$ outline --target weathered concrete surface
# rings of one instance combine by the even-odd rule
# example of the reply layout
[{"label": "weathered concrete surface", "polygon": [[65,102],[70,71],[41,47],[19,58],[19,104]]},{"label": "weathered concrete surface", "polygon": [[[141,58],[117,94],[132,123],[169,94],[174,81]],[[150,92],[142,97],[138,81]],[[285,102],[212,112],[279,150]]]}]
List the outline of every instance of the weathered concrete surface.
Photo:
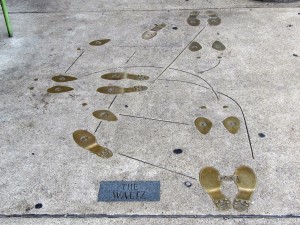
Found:
[{"label": "weathered concrete surface", "polygon": [[229,0],[225,0],[221,1],[217,0],[178,0],[162,0],[142,1],[136,0],[126,1],[118,0],[112,1],[108,0],[98,1],[66,1],[52,0],[44,1],[26,0],[22,1],[14,0],[10,0],[9,3],[12,12],[55,12],[76,11],[80,12],[85,11],[97,11],[99,12],[104,11],[129,10],[146,11],[157,10],[162,11],[184,9],[182,10],[199,9],[206,9],[210,8],[219,9],[230,8],[228,9],[253,7],[254,8],[269,7],[273,8],[282,7],[299,7],[299,2],[295,2],[287,4],[281,3],[263,2],[252,0],[241,0],[237,1]]},{"label": "weathered concrete surface", "polygon": [[[11,1],[12,12],[40,12],[68,10],[64,13],[16,13],[11,15],[15,38],[7,39],[2,16],[0,20],[0,72],[1,118],[0,211],[1,215],[22,214],[55,214],[192,215],[240,215],[237,211],[218,212],[208,197],[199,186],[198,177],[199,170],[205,166],[214,166],[224,175],[231,175],[238,165],[248,165],[254,169],[258,178],[258,186],[253,199],[254,203],[246,214],[268,216],[300,215],[299,181],[299,108],[299,80],[300,58],[292,54],[300,55],[299,36],[299,14],[298,3],[279,5],[287,8],[247,8],[267,5],[244,0],[237,5],[231,0],[227,4],[185,1],[168,4],[156,1],[146,4],[114,2],[87,4],[80,7],[79,1],[72,1],[67,4],[56,4],[52,1],[42,2],[26,1],[22,3]],[[97,203],[99,184],[101,180],[161,180],[161,201],[153,203]],[[93,111],[108,108],[113,100],[110,110],[118,116],[118,122],[103,122],[95,135],[99,143],[114,151],[112,159],[104,160],[79,147],[73,140],[72,134],[75,130],[84,129],[94,132],[100,121],[92,116]],[[131,224],[167,224],[219,223],[256,224],[296,224],[298,219],[237,219],[228,221],[216,219],[181,219],[175,222],[170,219],[102,219],[102,223]],[[240,109],[231,99],[219,94],[220,100],[216,99],[206,82],[186,72],[199,75],[212,85],[214,89],[231,97],[239,103],[245,115],[255,157],[252,159],[245,126],[242,122],[241,131],[235,135],[229,134],[222,125],[222,120],[233,115],[243,119]],[[50,79],[54,74],[66,72],[80,79],[64,84],[75,88],[73,92],[54,95],[46,93],[47,88],[58,85]],[[96,89],[106,85],[134,86],[139,84],[148,86],[148,91],[121,95],[114,100],[114,95],[97,94]],[[130,80],[109,81],[99,78],[102,74],[115,71],[148,75],[151,80],[139,82]],[[75,219],[2,219],[3,224],[31,224],[44,222],[52,224],[83,222]],[[194,120],[200,116],[205,116],[213,122],[213,128],[208,135],[201,135],[194,126]],[[185,22],[190,10],[164,11],[168,9],[200,9],[200,27],[191,27]],[[147,41],[140,38],[143,32],[162,22],[168,25],[153,39]],[[206,8],[215,8],[222,21],[221,25],[214,27],[207,26]],[[198,52],[182,51],[197,34],[196,39],[204,48]],[[110,37],[111,43],[98,47],[88,46],[89,41]],[[237,192],[234,183],[225,183],[224,192],[232,199]],[[221,41],[227,47],[223,53],[210,48],[215,40]],[[176,148],[183,148],[183,154],[175,155],[171,152]],[[194,185],[189,189],[183,185],[186,180]],[[125,157],[122,154],[147,162],[151,165]],[[44,208],[34,209],[35,203],[42,203]],[[172,62],[171,66],[157,79],[158,75]],[[90,224],[96,224],[97,220],[87,219]],[[267,136],[261,139],[257,133],[263,133]],[[224,104],[230,108],[223,109]],[[163,120],[156,121],[144,118]],[[208,109],[201,109],[203,105]]]},{"label": "weathered concrete surface", "polygon": [[59,220],[55,219],[7,219],[3,221],[2,225],[16,225],[20,224],[25,225],[39,224],[52,225],[78,225],[85,224],[92,225],[101,224],[108,225],[112,224],[121,225],[129,225],[152,224],[156,224],[179,225],[183,225],[187,224],[192,225],[204,224],[211,225],[229,225],[233,224],[242,225],[252,224],[263,225],[282,225],[280,224],[293,225],[299,223],[299,220],[295,219],[289,219],[283,221],[279,219],[272,219],[268,220],[264,219],[256,219],[252,220],[242,219],[235,219],[231,220],[225,219],[180,219],[175,219],[100,219],[63,219]]}]

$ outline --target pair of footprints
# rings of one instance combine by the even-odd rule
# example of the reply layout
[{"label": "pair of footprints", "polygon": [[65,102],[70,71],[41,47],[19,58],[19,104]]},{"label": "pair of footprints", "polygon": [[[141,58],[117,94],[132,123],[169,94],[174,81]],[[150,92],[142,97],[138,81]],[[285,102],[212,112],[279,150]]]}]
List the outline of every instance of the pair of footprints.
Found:
[{"label": "pair of footprints", "polygon": [[[239,131],[240,127],[240,121],[237,117],[231,116],[229,117],[228,117],[224,120],[222,122],[224,126],[230,133],[235,134]],[[196,126],[200,133],[205,134],[209,133],[212,127],[212,122],[208,119],[204,117],[198,117],[194,122],[195,126]]]},{"label": "pair of footprints", "polygon": [[[211,26],[216,26],[220,24],[221,22],[221,20],[214,11],[208,11],[206,12],[210,18],[208,20],[208,24]],[[196,26],[200,25],[200,20],[198,19],[197,18],[199,14],[199,12],[197,11],[192,11],[189,16],[187,20],[187,23],[192,26]],[[224,44],[219,41],[215,41],[212,45],[212,48],[219,51],[224,51],[226,48]],[[198,42],[194,41],[189,45],[189,50],[192,51],[198,51],[202,49],[202,47]]]},{"label": "pair of footprints", "polygon": [[[135,86],[127,88],[125,88],[117,86],[104,86],[106,87],[101,87],[97,89],[98,92],[106,94],[122,94],[126,93],[143,91],[149,89],[145,86]],[[141,81],[150,79],[148,78],[150,77],[143,75],[138,75],[121,72],[122,73],[111,73],[105,74],[101,76],[103,79],[112,80],[117,80],[128,79],[137,80]],[[74,90],[72,87],[58,85],[50,88],[46,91],[49,93],[59,93],[68,92]],[[61,75],[57,75],[57,76],[52,77],[52,80],[56,82],[67,82],[77,80],[77,78],[72,76]]]},{"label": "pair of footprints", "polygon": [[[147,86],[143,86],[139,85],[141,86],[135,86],[127,88],[122,87],[118,86],[107,86],[98,88],[97,91],[101,93],[108,94],[122,94],[127,93],[144,91],[148,89],[148,87]],[[143,75],[130,74],[123,72],[119,72],[121,73],[111,73],[105,74],[101,76],[102,79],[111,80],[117,80],[128,79],[141,81],[150,79],[148,78],[150,77]]]},{"label": "pair of footprints", "polygon": [[[54,86],[48,89],[47,90],[48,93],[59,93],[68,92],[74,90],[72,87],[57,85],[58,86]],[[77,80],[77,78],[72,76],[70,76],[59,74],[60,75],[53,76],[52,79],[53,81],[58,82],[68,82],[72,81]]]},{"label": "pair of footprints", "polygon": [[[155,24],[155,26],[149,30],[144,32],[142,35],[142,38],[146,40],[152,39],[152,38],[156,36],[159,30],[160,30],[167,26],[166,25],[165,23],[160,23],[162,24]],[[220,24],[221,22],[221,20],[214,11],[208,11],[206,12],[210,18],[208,20],[208,24],[211,26],[216,26]],[[187,20],[187,23],[191,26],[199,26],[200,24],[200,20],[196,17],[198,17],[199,13],[198,11],[192,11],[189,16]]]},{"label": "pair of footprints", "polygon": [[234,199],[232,205],[230,199],[223,194],[221,189],[222,187],[222,181],[229,177],[222,178],[218,170],[212,167],[206,167],[201,170],[199,174],[199,178],[201,186],[205,191],[211,198],[216,207],[220,210],[228,210],[232,207],[236,210],[240,212],[244,211],[248,209],[251,203],[251,199],[256,187],[256,176],[254,172],[250,167],[245,166],[241,166],[236,169],[232,178],[236,185],[238,190],[238,192]]},{"label": "pair of footprints", "polygon": [[[215,12],[209,10],[205,13],[210,17],[207,22],[211,26],[218,26],[221,22],[221,20]],[[189,16],[187,20],[187,23],[191,26],[199,26],[200,24],[200,20],[196,17],[198,17],[200,13],[197,11],[192,11]]]},{"label": "pair of footprints", "polygon": [[[215,41],[212,45],[212,48],[218,51],[224,51],[226,48],[224,44],[219,41]],[[200,45],[198,42],[194,41],[192,42],[191,43],[188,48],[189,48],[190,51],[198,51],[202,49],[201,43]]]}]

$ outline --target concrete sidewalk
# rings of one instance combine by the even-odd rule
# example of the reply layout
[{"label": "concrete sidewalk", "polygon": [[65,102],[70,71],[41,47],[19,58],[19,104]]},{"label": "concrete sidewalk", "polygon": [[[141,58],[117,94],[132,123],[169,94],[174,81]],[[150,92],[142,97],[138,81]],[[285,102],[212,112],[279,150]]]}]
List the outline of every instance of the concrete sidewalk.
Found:
[{"label": "concrete sidewalk", "polygon": [[[1,136],[0,141],[0,224],[205,224],[298,224],[300,220],[299,172],[300,166],[299,140],[300,120],[300,82],[299,78],[300,60],[300,3],[281,4],[265,3],[247,0],[239,1],[135,1],[18,1],[7,1],[14,32],[14,38],[7,38],[3,16],[0,16],[0,93],[2,100],[0,107]],[[232,209],[228,211],[218,211],[199,183],[199,171],[206,166],[212,166],[218,169],[222,175],[231,175],[239,165],[247,165],[255,171],[258,183],[249,210],[240,213]],[[100,181],[161,181],[160,202],[97,202]],[[103,159],[78,146],[71,135],[77,130],[86,130],[95,135],[98,143],[112,151],[114,155],[108,159]],[[148,90],[123,94],[105,94],[97,92],[98,88],[111,85],[123,87],[146,86]],[[120,72],[149,76],[149,80],[101,80],[101,74]],[[239,133],[233,135],[226,130],[221,121],[235,115],[241,122]],[[213,125],[209,133],[203,136],[193,123],[198,116],[208,118]],[[102,121],[94,117],[92,113],[97,110],[109,110],[118,117],[116,122]],[[141,37],[143,33],[162,23],[167,24],[152,39],[146,40]],[[223,192],[232,200],[238,191],[233,182],[224,182]],[[47,93],[47,89],[57,85],[71,86],[74,91],[58,94]],[[74,81],[59,84],[51,79],[56,73],[77,77]],[[192,11],[199,11],[200,26],[189,26],[187,19]],[[208,25],[209,13],[212,9],[222,21],[218,26]],[[99,39],[111,39],[106,45],[92,46],[88,42]],[[188,47],[192,41],[197,41],[203,48],[198,51],[190,51]],[[219,41],[227,48],[221,52],[211,47],[215,41]],[[180,154],[175,154],[173,149],[181,149]]]}]

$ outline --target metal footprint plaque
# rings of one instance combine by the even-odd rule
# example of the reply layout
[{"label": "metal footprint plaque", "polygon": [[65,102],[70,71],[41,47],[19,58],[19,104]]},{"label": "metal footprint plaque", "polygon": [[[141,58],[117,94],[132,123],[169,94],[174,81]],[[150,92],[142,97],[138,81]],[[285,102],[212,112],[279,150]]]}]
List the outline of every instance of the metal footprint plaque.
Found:
[{"label": "metal footprint plaque", "polygon": [[74,90],[73,88],[66,86],[56,86],[52,87],[48,89],[47,90],[48,93],[61,93],[68,92]]},{"label": "metal footprint plaque", "polygon": [[216,41],[212,44],[212,48],[219,51],[223,51],[227,48],[219,41]]},{"label": "metal footprint plaque", "polygon": [[105,94],[120,94],[136,92],[144,91],[148,89],[146,86],[135,86],[127,88],[125,88],[118,86],[105,86],[97,89],[98,92]]},{"label": "metal footprint plaque", "polygon": [[95,40],[89,43],[89,45],[94,46],[100,46],[105,44],[109,42],[111,40],[109,39],[103,39],[99,40]]},{"label": "metal footprint plaque", "polygon": [[77,78],[72,76],[70,76],[59,74],[60,75],[53,76],[52,79],[53,81],[58,82],[67,82],[77,80]]},{"label": "metal footprint plaque", "polygon": [[143,80],[147,80],[150,78],[147,76],[143,75],[139,75],[131,74],[123,72],[116,72],[114,73],[108,73],[101,76],[102,79],[111,80],[120,80],[125,79],[138,80],[142,81]]},{"label": "metal footprint plaque", "polygon": [[202,49],[202,47],[198,42],[194,41],[189,45],[189,50],[192,51],[198,51]]},{"label": "metal footprint plaque", "polygon": [[101,120],[112,121],[116,121],[118,120],[116,116],[111,112],[108,110],[98,110],[93,112],[93,116]]}]

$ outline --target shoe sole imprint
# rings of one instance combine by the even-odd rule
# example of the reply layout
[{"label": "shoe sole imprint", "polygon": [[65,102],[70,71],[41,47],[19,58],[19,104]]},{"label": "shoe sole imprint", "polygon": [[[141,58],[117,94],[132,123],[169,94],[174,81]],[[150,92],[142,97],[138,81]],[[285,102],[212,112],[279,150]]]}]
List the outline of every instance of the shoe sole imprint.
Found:
[{"label": "shoe sole imprint", "polygon": [[54,94],[68,92],[74,90],[73,88],[66,86],[55,86],[53,87],[52,87],[48,89],[47,90],[48,93],[50,93]]},{"label": "shoe sole imprint", "polygon": [[231,207],[231,203],[229,199],[223,194],[221,190],[222,182],[220,179],[220,175],[219,171],[212,167],[205,167],[200,171],[199,176],[199,180],[202,187],[209,196],[210,196],[214,203],[216,207],[220,210],[229,210]]},{"label": "shoe sole imprint", "polygon": [[197,11],[192,11],[189,15],[189,17],[187,19],[187,23],[191,26],[199,26],[200,24],[200,20],[196,18],[199,16],[199,12]]},{"label": "shoe sole imprint", "polygon": [[139,80],[147,80],[150,78],[147,76],[143,75],[139,75],[124,73],[108,73],[101,76],[102,79],[111,80],[120,80],[124,79]]},{"label": "shoe sole imprint", "polygon": [[221,19],[218,17],[217,13],[211,10],[207,10],[209,11],[206,11],[206,14],[210,17],[207,22],[208,22],[209,26],[217,26],[221,23]]},{"label": "shoe sole imprint", "polygon": [[233,208],[240,212],[248,209],[250,205],[250,201],[255,190],[257,181],[256,176],[254,172],[250,167],[245,166],[241,166],[236,169],[234,175],[238,178],[234,181],[237,186],[239,192],[238,193],[235,198],[233,202]]},{"label": "shoe sole imprint", "polygon": [[194,122],[194,123],[196,127],[200,133],[205,134],[209,133],[209,132],[212,127],[212,123],[209,119],[202,117],[198,117]]},{"label": "shoe sole imprint", "polygon": [[93,114],[94,117],[101,120],[112,121],[116,121],[118,120],[116,116],[111,112],[108,110],[96,110],[98,111],[94,111]]},{"label": "shoe sole imprint", "polygon": [[56,82],[67,82],[77,80],[77,78],[72,76],[62,75],[63,74],[59,74],[57,75],[52,77],[52,80]]},{"label": "shoe sole imprint", "polygon": [[150,30],[146,31],[142,34],[142,38],[146,40],[147,40],[151,39],[157,35],[157,32],[167,26],[165,25],[167,24],[163,23],[161,24],[155,25],[155,27]]},{"label": "shoe sole imprint", "polygon": [[148,89],[146,86],[135,86],[127,88],[125,88],[118,86],[105,86],[97,89],[98,92],[105,94],[123,94],[127,93],[136,92],[144,91]]},{"label": "shoe sole imprint", "polygon": [[208,19],[208,24],[211,26],[217,26],[221,24],[221,19],[217,17],[213,17]]},{"label": "shoe sole imprint", "polygon": [[240,121],[237,117],[231,116],[229,117],[222,121],[222,122],[224,126],[227,130],[229,132],[233,134],[235,134],[239,131],[240,127]]},{"label": "shoe sole imprint", "polygon": [[188,46],[190,47],[188,47],[190,51],[198,51],[202,49],[202,47],[198,42],[194,41]]},{"label": "shoe sole imprint", "polygon": [[212,48],[218,51],[224,51],[226,49],[225,45],[223,45],[220,41],[216,41],[212,44]]},{"label": "shoe sole imprint", "polygon": [[89,43],[89,45],[94,46],[100,46],[105,44],[109,42],[111,40],[109,39],[103,39],[99,40],[95,40]]},{"label": "shoe sole imprint", "polygon": [[85,130],[78,130],[73,133],[73,138],[76,143],[81,147],[85,149],[86,149],[102,158],[109,158],[113,156],[113,153],[108,149],[99,145],[96,140],[95,136],[89,132]]}]

